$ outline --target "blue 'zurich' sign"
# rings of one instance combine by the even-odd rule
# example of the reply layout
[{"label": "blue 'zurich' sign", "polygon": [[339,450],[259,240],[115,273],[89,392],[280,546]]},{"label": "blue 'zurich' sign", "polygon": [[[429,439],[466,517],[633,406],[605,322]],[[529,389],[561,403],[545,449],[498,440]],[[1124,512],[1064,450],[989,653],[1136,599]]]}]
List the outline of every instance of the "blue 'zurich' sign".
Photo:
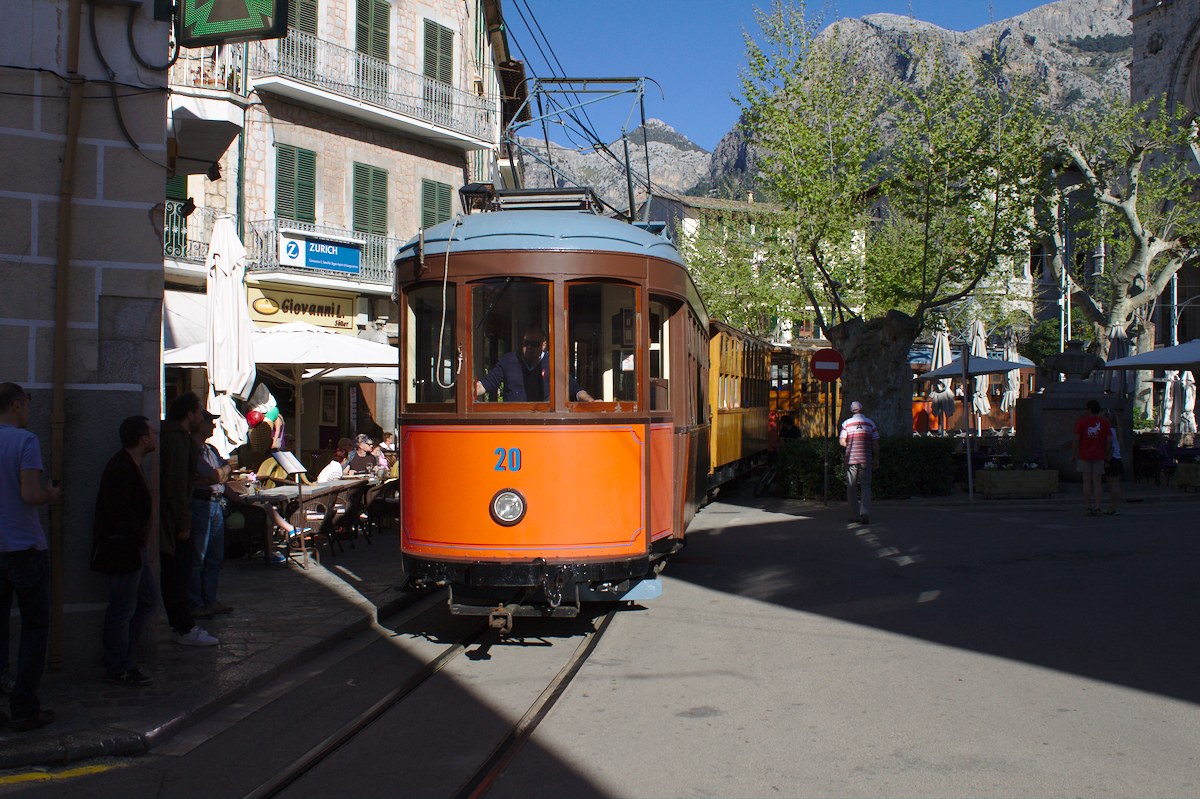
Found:
[{"label": "blue 'zurich' sign", "polygon": [[347,274],[359,274],[361,265],[361,247],[347,243],[319,239],[307,238],[304,242],[304,266]]}]

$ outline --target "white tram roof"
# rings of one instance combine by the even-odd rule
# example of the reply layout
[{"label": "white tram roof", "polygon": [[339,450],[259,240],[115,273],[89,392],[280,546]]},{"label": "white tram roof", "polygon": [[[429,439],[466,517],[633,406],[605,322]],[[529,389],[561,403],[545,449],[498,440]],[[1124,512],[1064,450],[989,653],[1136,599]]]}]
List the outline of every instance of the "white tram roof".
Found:
[{"label": "white tram roof", "polygon": [[[649,256],[685,265],[674,244],[666,237],[652,233],[639,226],[586,211],[545,210],[523,210],[519,211],[497,211],[462,215],[424,230],[424,249],[426,256],[445,254],[448,245],[451,252],[531,250],[613,252]],[[420,236],[416,236],[399,248],[395,260],[399,261],[416,255]]]}]

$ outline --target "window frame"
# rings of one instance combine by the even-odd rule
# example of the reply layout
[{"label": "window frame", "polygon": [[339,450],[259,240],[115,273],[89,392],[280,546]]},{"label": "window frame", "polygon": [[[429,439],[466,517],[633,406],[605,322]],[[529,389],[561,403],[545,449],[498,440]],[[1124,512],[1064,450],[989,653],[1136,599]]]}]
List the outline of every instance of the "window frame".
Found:
[{"label": "window frame", "polygon": [[[469,333],[469,339],[464,345],[464,369],[469,375],[469,384],[467,388],[467,409],[472,412],[491,414],[522,413],[550,413],[555,411],[557,400],[557,363],[555,299],[557,294],[556,281],[542,277],[512,276],[505,277],[489,276],[466,281],[463,287],[466,303],[464,317]],[[537,402],[488,402],[476,397],[475,384],[483,375],[476,375],[474,369],[476,357],[475,309],[476,289],[488,283],[499,283],[506,280],[525,285],[544,286],[546,293],[546,326],[549,379],[547,400]],[[515,338],[521,336],[519,331],[514,333]]]},{"label": "window frame", "polygon": [[[609,345],[607,349],[632,349],[635,355],[635,397],[633,401],[617,399],[610,401],[599,399],[596,392],[588,391],[594,397],[592,402],[579,401],[567,396],[566,409],[577,412],[638,412],[646,405],[645,400],[647,390],[649,349],[647,345],[646,328],[644,317],[644,288],[642,284],[627,280],[597,276],[589,276],[563,281],[563,315],[564,325],[562,347],[569,369],[571,319],[570,294],[572,287],[588,285],[606,285],[632,289],[634,297],[634,318],[633,344],[628,347],[624,345]],[[571,375],[566,376],[568,388]]]},{"label": "window frame", "polygon": [[[400,340],[403,344],[400,373],[402,385],[397,393],[402,413],[448,413],[457,414],[460,406],[460,384],[463,377],[461,367],[454,376],[452,389],[442,389],[451,392],[451,402],[421,402],[408,400],[410,388],[415,392],[416,366],[416,343],[419,337],[412,324],[411,301],[413,293],[433,289],[439,292],[443,291],[443,283],[439,280],[422,282],[405,287],[401,294],[399,306],[402,327]],[[445,284],[445,296],[453,308],[454,314],[447,313],[446,327],[451,339],[451,345],[447,353],[454,364],[461,346],[459,320],[462,299],[459,295],[459,287],[453,280]],[[473,380],[469,390],[473,391]]]}]

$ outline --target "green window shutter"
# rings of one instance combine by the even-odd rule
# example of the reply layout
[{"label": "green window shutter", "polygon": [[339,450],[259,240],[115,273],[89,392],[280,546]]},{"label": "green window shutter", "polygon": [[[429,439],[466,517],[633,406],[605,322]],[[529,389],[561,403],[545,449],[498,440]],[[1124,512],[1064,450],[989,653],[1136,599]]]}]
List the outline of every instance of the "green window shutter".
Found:
[{"label": "green window shutter", "polygon": [[447,184],[429,180],[422,180],[421,209],[421,228],[427,228],[449,219],[451,215],[451,187]]},{"label": "green window shutter", "polygon": [[453,84],[453,31],[426,18],[424,22],[424,76],[446,84]]},{"label": "green window shutter", "polygon": [[355,231],[370,234],[387,235],[387,171],[367,165],[356,163],[353,166],[353,226]]},{"label": "green window shutter", "polygon": [[315,224],[315,164],[316,154],[312,151],[300,149],[297,153],[296,208],[296,219]]},{"label": "green window shutter", "polygon": [[181,201],[186,200],[187,196],[187,175],[178,175],[167,179],[166,184],[166,199]]},{"label": "green window shutter", "polygon": [[437,184],[437,214],[439,223],[450,219],[451,213],[451,188],[448,184]]},{"label": "green window shutter", "polygon": [[309,222],[315,222],[315,162],[316,154],[312,151],[281,144],[277,148],[276,203],[276,217]]},{"label": "green window shutter", "polygon": [[295,184],[296,162],[296,148],[286,145],[279,145],[277,149],[276,162],[276,218],[295,219]]},{"label": "green window shutter", "polygon": [[389,60],[389,16],[390,4],[385,0],[356,0],[356,22],[355,27],[357,52],[385,61]]},{"label": "green window shutter", "polygon": [[291,0],[288,9],[288,25],[290,30],[297,30],[315,36],[317,32],[317,0]]}]

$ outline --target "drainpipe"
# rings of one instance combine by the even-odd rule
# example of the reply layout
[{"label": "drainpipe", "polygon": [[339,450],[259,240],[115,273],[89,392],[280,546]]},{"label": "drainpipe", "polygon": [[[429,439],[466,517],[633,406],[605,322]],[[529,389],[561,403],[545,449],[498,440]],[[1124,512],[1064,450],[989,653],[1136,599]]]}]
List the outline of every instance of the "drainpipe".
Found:
[{"label": "drainpipe", "polygon": [[[81,118],[84,80],[78,73],[82,6],[82,0],[69,0],[67,72],[69,87],[66,135],[60,184],[57,233],[56,279],[52,384],[51,433],[51,478],[58,481],[63,478],[65,458],[65,387],[67,376],[68,326],[73,192]],[[63,618],[64,590],[64,543],[63,500],[61,495],[50,504],[51,624],[49,665],[52,670],[62,669],[64,651]]]},{"label": "drainpipe", "polygon": [[[245,180],[244,175],[245,161],[246,133],[245,129],[249,118],[248,108],[243,108],[243,126],[238,135],[238,159],[236,192],[237,190],[236,206],[238,235],[242,243],[246,242],[245,203]],[[251,43],[247,42],[242,45],[242,57],[241,86],[237,88],[247,99],[249,95],[248,83],[249,79],[248,64],[248,54]]]}]

